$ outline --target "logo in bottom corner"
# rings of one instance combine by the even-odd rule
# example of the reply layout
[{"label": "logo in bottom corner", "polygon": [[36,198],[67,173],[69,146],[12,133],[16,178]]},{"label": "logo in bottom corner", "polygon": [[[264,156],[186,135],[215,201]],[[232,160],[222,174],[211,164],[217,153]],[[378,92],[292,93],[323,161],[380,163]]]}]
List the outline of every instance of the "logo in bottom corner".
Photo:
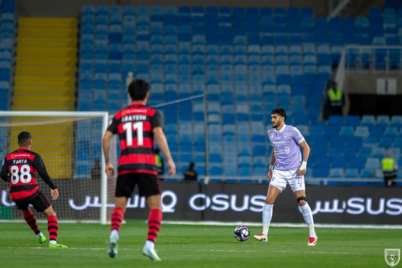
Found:
[{"label": "logo in bottom corner", "polygon": [[388,265],[392,267],[396,266],[399,263],[400,259],[400,249],[385,249],[385,260]]}]

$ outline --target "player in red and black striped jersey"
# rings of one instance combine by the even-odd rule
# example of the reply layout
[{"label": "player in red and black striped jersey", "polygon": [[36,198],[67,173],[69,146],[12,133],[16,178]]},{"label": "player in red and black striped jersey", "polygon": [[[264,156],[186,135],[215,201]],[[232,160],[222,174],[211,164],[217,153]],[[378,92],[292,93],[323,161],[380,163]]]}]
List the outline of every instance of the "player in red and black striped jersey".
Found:
[{"label": "player in red and black striped jersey", "polygon": [[30,150],[32,145],[32,137],[30,133],[26,132],[21,132],[18,136],[19,149],[6,155],[3,165],[1,169],[0,176],[4,181],[9,182],[11,199],[15,202],[16,206],[23,211],[23,215],[27,223],[38,237],[40,243],[44,243],[46,239],[37,226],[36,219],[29,207],[31,203],[38,212],[42,212],[48,218],[49,243],[49,247],[54,248],[66,248],[66,246],[57,243],[58,224],[56,214],[47,198],[40,190],[35,177],[37,172],[51,189],[51,195],[53,200],[57,199],[59,195],[57,188],[54,184],[47,172],[45,165],[40,155]]},{"label": "player in red and black striped jersey", "polygon": [[161,191],[158,178],[158,174],[155,160],[154,141],[154,137],[167,160],[169,170],[168,175],[174,176],[176,168],[169,149],[163,130],[163,121],[161,113],[155,109],[145,106],[149,97],[150,84],[140,79],[136,79],[130,84],[127,91],[132,101],[131,105],[118,112],[114,117],[103,138],[103,149],[106,162],[106,173],[109,177],[114,175],[114,168],[109,159],[110,140],[115,134],[119,134],[121,153],[118,164],[118,173],[115,196],[115,208],[113,211],[111,219],[111,232],[109,246],[109,253],[110,257],[115,257],[117,253],[117,246],[119,230],[123,219],[127,204],[128,198],[132,196],[136,184],[138,184],[140,196],[145,196],[150,211],[148,222],[149,227],[147,240],[142,253],[154,260],[160,260],[154,249],[154,243],[159,232],[162,219]]}]

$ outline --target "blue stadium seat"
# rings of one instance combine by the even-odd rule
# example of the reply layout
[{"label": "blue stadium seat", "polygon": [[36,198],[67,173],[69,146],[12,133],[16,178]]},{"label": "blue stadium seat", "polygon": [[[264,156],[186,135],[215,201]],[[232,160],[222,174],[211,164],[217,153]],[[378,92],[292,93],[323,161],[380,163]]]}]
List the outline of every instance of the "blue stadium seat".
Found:
[{"label": "blue stadium seat", "polygon": [[345,125],[347,126],[358,127],[356,126],[360,125],[360,118],[359,116],[349,115],[350,116],[346,116],[345,121]]},{"label": "blue stadium seat", "polygon": [[374,148],[373,151],[372,157],[376,158],[380,158],[381,159],[385,157],[385,148]]},{"label": "blue stadium seat", "polygon": [[369,147],[376,147],[378,142],[378,138],[374,136],[370,136],[372,137],[368,137],[364,139],[364,146]]},{"label": "blue stadium seat", "polygon": [[[369,130],[367,127],[360,126],[356,128],[355,135],[356,136],[364,138],[369,136],[370,135]],[[363,125],[363,121],[364,121],[363,119],[362,123]]]},{"label": "blue stadium seat", "polygon": [[195,169],[198,174],[198,176],[205,176],[205,165],[203,165],[197,164],[195,168]]},{"label": "blue stadium seat", "polygon": [[345,157],[342,158],[338,157],[334,157],[333,156],[332,161],[331,167],[334,168],[339,168],[346,169],[346,168],[348,164],[347,158]]},{"label": "blue stadium seat", "polygon": [[340,134],[340,126],[334,126],[328,125],[325,130],[325,134],[328,136],[335,136]]},{"label": "blue stadium seat", "polygon": [[255,168],[254,171],[254,176],[266,176],[267,172],[266,168]]},{"label": "blue stadium seat", "polygon": [[330,143],[331,147],[344,147],[344,146],[346,142],[346,138],[341,136],[332,136],[330,139]]},{"label": "blue stadium seat", "polygon": [[379,142],[379,146],[382,147],[388,148],[392,147],[392,141],[393,141],[392,137],[380,137]]},{"label": "blue stadium seat", "polygon": [[395,138],[394,142],[394,146],[397,147],[402,147],[402,137],[398,137],[396,138]]},{"label": "blue stadium seat", "polygon": [[392,151],[393,158],[395,159],[399,159],[401,156],[401,152],[400,148],[391,148],[388,150]]},{"label": "blue stadium seat", "polygon": [[380,169],[380,162],[379,158],[368,158],[366,162],[365,167],[367,169],[373,170]]},{"label": "blue stadium seat", "polygon": [[379,125],[388,126],[390,124],[390,120],[389,116],[384,115],[380,115],[378,116],[377,117],[376,124]]},{"label": "blue stadium seat", "polygon": [[318,178],[326,178],[328,177],[329,169],[321,168],[315,168],[313,172],[313,177]]},{"label": "blue stadium seat", "polygon": [[82,16],[89,15],[93,15],[95,14],[95,10],[94,6],[90,5],[87,5],[83,6],[83,7],[81,12]]},{"label": "blue stadium seat", "polygon": [[383,126],[381,125],[376,125],[372,127],[371,126],[370,132],[370,136],[374,136],[378,137],[383,135],[385,130]]},{"label": "blue stadium seat", "polygon": [[357,157],[355,158],[351,157],[349,163],[349,168],[354,168],[359,169],[359,170],[364,168],[366,161],[367,158],[365,157]]},{"label": "blue stadium seat", "polygon": [[222,162],[222,158],[220,154],[209,154],[209,162],[212,164],[221,164]]},{"label": "blue stadium seat", "polygon": [[359,173],[357,168],[352,168],[348,169],[345,169],[345,178],[359,178]]},{"label": "blue stadium seat", "polygon": [[365,126],[369,126],[374,125],[376,124],[375,119],[375,117],[371,115],[364,115],[362,118],[361,125]]},{"label": "blue stadium seat", "polygon": [[230,177],[236,177],[238,174],[237,169],[236,167],[226,166],[225,165],[224,175]]},{"label": "blue stadium seat", "polygon": [[328,153],[329,156],[332,157],[342,157],[343,152],[343,148],[341,147],[330,147]]},{"label": "blue stadium seat", "polygon": [[354,136],[354,130],[352,126],[343,126],[341,129],[340,135],[343,136]]},{"label": "blue stadium seat", "polygon": [[360,147],[358,151],[359,158],[360,157],[370,157],[372,153],[372,149],[369,147]]},{"label": "blue stadium seat", "polygon": [[232,155],[225,155],[223,163],[223,165],[226,167],[224,168],[229,167],[237,167],[237,157]]},{"label": "blue stadium seat", "polygon": [[[330,166],[330,159],[326,157],[320,157],[315,159],[314,167],[317,168],[329,168]],[[317,156],[316,154],[315,156]]]},{"label": "blue stadium seat", "polygon": [[[252,174],[252,169],[249,167],[241,167],[243,168],[239,168],[240,174],[238,174],[242,177],[247,177],[252,176],[253,172]],[[249,182],[251,181],[246,181]]]},{"label": "blue stadium seat", "polygon": [[391,126],[400,127],[402,127],[402,116],[393,116],[391,120]]},{"label": "blue stadium seat", "polygon": [[240,169],[241,168],[247,167],[247,168],[251,167],[251,157],[247,156],[241,156],[243,157],[239,157],[238,165]]},{"label": "blue stadium seat", "polygon": [[392,137],[395,137],[399,135],[399,132],[397,127],[388,127],[385,129],[384,136]]},{"label": "blue stadium seat", "polygon": [[323,126],[313,125],[310,128],[310,135],[313,136],[320,136],[324,133],[324,129],[325,129]]},{"label": "blue stadium seat", "polygon": [[360,178],[372,178],[373,176],[373,172],[370,170],[366,169],[362,169],[360,173]]},{"label": "blue stadium seat", "polygon": [[330,178],[343,178],[345,177],[345,173],[343,168],[332,168],[330,171]]},{"label": "blue stadium seat", "polygon": [[209,172],[211,176],[222,176],[223,172],[221,167],[217,166],[211,166]]},{"label": "blue stadium seat", "polygon": [[355,157],[357,153],[357,149],[354,147],[345,147],[344,150],[344,157]]}]

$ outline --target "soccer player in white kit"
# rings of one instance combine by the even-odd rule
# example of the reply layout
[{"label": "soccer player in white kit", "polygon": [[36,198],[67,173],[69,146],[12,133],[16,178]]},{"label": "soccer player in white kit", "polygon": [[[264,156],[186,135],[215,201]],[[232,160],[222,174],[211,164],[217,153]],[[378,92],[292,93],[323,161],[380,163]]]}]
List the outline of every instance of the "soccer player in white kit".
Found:
[{"label": "soccer player in white kit", "polygon": [[[263,211],[263,231],[260,235],[255,235],[254,238],[263,242],[268,242],[268,232],[272,216],[274,203],[279,194],[285,189],[288,183],[295,195],[295,196],[309,230],[309,239],[308,246],[315,246],[317,241],[317,236],[315,232],[313,218],[311,209],[306,201],[304,176],[306,173],[306,166],[310,151],[310,148],[302,135],[297,128],[285,124],[286,114],[285,110],[281,108],[276,108],[271,113],[271,119],[273,128],[268,131],[268,135],[273,148],[271,156],[271,162],[268,175],[270,183]],[[299,146],[303,149],[303,160],[302,162]]]}]

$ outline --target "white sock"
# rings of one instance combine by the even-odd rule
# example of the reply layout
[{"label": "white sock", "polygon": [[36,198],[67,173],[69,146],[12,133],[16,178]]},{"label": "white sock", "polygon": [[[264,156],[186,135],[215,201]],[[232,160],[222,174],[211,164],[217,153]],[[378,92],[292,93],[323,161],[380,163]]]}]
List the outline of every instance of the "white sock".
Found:
[{"label": "white sock", "polygon": [[37,237],[38,238],[39,238],[43,236],[43,235],[40,231],[37,235],[36,233]]},{"label": "white sock", "polygon": [[148,248],[154,249],[154,242],[149,240],[146,240],[145,246],[150,247]]},{"label": "white sock", "polygon": [[314,227],[314,224],[313,217],[311,209],[308,204],[307,202],[305,205],[301,206],[300,207],[302,211],[303,216],[305,221],[308,226],[309,232],[309,236],[311,237],[315,237],[316,235]]},{"label": "white sock", "polygon": [[57,243],[56,240],[50,240],[49,243],[52,244],[56,244]]},{"label": "white sock", "polygon": [[273,204],[265,204],[264,206],[262,218],[263,226],[263,234],[267,236],[270,224],[272,218],[273,208]]},{"label": "white sock", "polygon": [[110,238],[113,236],[117,236],[117,239],[119,239],[119,232],[115,229],[114,229],[111,231]]}]

